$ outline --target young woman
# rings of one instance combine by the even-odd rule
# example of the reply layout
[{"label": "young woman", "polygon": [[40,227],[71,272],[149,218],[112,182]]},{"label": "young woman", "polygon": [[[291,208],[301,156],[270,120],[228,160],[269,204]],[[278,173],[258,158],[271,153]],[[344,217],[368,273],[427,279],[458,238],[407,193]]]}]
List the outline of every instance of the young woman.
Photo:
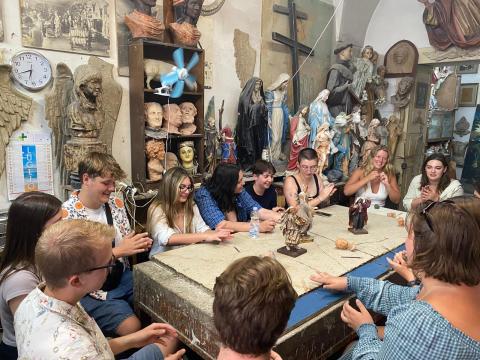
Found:
[{"label": "young woman", "polygon": [[336,189],[333,183],[323,187],[322,179],[317,176],[318,162],[319,161],[317,152],[311,148],[305,148],[298,153],[297,174],[287,177],[284,182],[284,193],[287,206],[294,206],[298,204],[298,194],[304,190],[307,194],[309,199],[308,204],[313,207],[319,206],[323,202],[327,200],[335,193]]},{"label": "young woman", "polygon": [[201,215],[208,226],[213,229],[218,229],[223,228],[243,232],[248,232],[250,227],[249,222],[251,211],[255,207],[259,210],[260,224],[260,232],[272,232],[276,223],[280,218],[281,214],[261,207],[243,188],[243,173],[237,165],[221,163],[217,166],[212,175],[201,188],[196,191],[195,196],[195,200]]},{"label": "young woman", "polygon": [[394,168],[389,162],[389,155],[388,148],[382,145],[378,145],[371,150],[366,166],[354,170],[344,188],[344,194],[347,196],[356,195],[356,199],[361,197],[370,200],[372,205],[385,206],[385,202],[388,197],[393,203],[398,204],[400,200],[400,192],[395,175]]},{"label": "young woman", "polygon": [[197,205],[194,204],[193,195],[194,188],[192,179],[184,168],[175,167],[168,170],[163,177],[156,200],[150,205],[147,215],[147,229],[151,235],[153,240],[153,244],[150,252],[150,256],[168,250],[172,247],[178,245],[184,245],[202,242],[224,241],[231,238],[231,230],[219,229],[212,231],[204,222],[199,212]]},{"label": "young woman", "polygon": [[20,303],[40,282],[40,277],[35,266],[35,246],[44,228],[60,220],[62,216],[60,200],[51,195],[39,192],[26,192],[13,201],[9,209],[6,234],[6,242],[0,266],[0,313],[3,335],[0,345],[0,359],[4,360],[17,359],[17,352],[13,320],[16,309]]},{"label": "young woman", "polygon": [[[355,301],[360,312],[345,302],[341,316],[343,321],[357,332],[359,340],[353,351],[351,358],[383,359],[387,353],[389,358],[420,359],[480,359],[480,313],[477,308],[480,301],[480,243],[477,238],[480,231],[480,200],[472,197],[465,202],[460,198],[439,202],[428,201],[424,206],[419,206],[408,222],[409,231],[406,246],[407,258],[411,267],[423,284],[419,287],[405,287],[374,279],[350,277],[335,277],[325,273],[317,273],[310,278],[331,290],[355,292],[359,300]],[[366,308],[386,315],[387,319],[383,341],[380,340],[372,318]]]},{"label": "young woman", "polygon": [[464,191],[459,181],[448,178],[448,163],[444,155],[440,153],[435,153],[428,156],[425,160],[422,166],[422,173],[413,178],[409,186],[408,191],[404,198],[403,203],[404,207],[407,211],[415,209],[419,205],[427,200],[436,201],[441,201],[453,197],[463,195]]}]

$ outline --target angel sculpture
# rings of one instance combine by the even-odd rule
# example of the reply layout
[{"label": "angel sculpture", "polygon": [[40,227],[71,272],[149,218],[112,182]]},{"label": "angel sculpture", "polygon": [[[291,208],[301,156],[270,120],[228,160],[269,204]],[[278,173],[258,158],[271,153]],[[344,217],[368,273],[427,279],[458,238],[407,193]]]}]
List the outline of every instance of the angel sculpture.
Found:
[{"label": "angel sculpture", "polygon": [[285,211],[280,220],[280,228],[285,239],[285,246],[276,250],[281,253],[293,257],[297,257],[308,251],[306,249],[299,247],[299,243],[313,241],[313,238],[306,233],[311,229],[314,211],[313,209],[308,203],[307,192],[303,191],[298,194],[298,205],[290,207]]},{"label": "angel sculpture", "polygon": [[32,99],[16,90],[11,84],[12,83],[10,78],[11,66],[4,64],[0,66],[0,174],[2,174],[5,166],[6,148],[10,140],[12,133],[20,127],[22,121],[27,121],[29,116],[32,105]]}]

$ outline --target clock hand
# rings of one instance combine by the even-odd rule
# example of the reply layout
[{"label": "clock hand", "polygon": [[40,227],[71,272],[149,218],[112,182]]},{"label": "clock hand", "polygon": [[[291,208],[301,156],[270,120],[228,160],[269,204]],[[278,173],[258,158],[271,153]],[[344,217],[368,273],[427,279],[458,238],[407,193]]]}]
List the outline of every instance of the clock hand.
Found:
[{"label": "clock hand", "polygon": [[31,79],[32,74],[32,70],[33,64],[31,64],[30,71],[29,79]]},{"label": "clock hand", "polygon": [[26,70],[26,71],[19,72],[19,74],[24,74],[22,73],[30,72],[31,73],[32,72],[31,68],[30,70]]}]

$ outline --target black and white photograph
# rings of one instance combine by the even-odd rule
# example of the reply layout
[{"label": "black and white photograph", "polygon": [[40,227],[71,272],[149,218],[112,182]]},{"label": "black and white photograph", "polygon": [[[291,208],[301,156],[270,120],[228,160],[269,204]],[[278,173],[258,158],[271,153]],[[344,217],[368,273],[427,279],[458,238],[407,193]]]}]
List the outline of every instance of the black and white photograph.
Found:
[{"label": "black and white photograph", "polygon": [[22,39],[22,46],[29,47],[102,56],[110,56],[109,0],[20,0],[20,8]]}]

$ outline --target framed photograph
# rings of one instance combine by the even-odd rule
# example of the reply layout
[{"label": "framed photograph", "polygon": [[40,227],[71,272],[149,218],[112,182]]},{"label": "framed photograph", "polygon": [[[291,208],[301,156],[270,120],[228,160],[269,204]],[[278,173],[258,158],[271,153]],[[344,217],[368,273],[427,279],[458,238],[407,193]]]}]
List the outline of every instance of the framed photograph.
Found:
[{"label": "framed photograph", "polygon": [[433,111],[429,120],[428,132],[428,141],[447,140],[453,136],[454,122],[454,111]]},{"label": "framed photograph", "polygon": [[20,0],[20,9],[22,42],[22,46],[36,48],[101,56],[110,56],[110,36],[109,5],[112,1],[104,0],[74,0],[70,1],[60,0]]},{"label": "framed photograph", "polygon": [[457,74],[477,74],[479,69],[479,64],[474,64],[468,63],[470,64],[463,64],[457,65]]},{"label": "framed photograph", "polygon": [[411,42],[407,40],[401,40],[393,45],[387,52],[384,59],[384,64],[386,68],[386,72],[385,77],[397,77],[414,76],[416,72],[416,66],[418,62],[418,51],[415,45]]},{"label": "framed photograph", "polygon": [[417,83],[415,99],[415,108],[422,109],[426,108],[427,100],[428,100],[429,90],[430,87],[428,83],[418,82],[420,83]]},{"label": "framed photograph", "polygon": [[477,99],[478,89],[479,83],[474,83],[476,84],[461,84],[460,86],[460,90],[459,107],[473,107],[477,105]]}]

